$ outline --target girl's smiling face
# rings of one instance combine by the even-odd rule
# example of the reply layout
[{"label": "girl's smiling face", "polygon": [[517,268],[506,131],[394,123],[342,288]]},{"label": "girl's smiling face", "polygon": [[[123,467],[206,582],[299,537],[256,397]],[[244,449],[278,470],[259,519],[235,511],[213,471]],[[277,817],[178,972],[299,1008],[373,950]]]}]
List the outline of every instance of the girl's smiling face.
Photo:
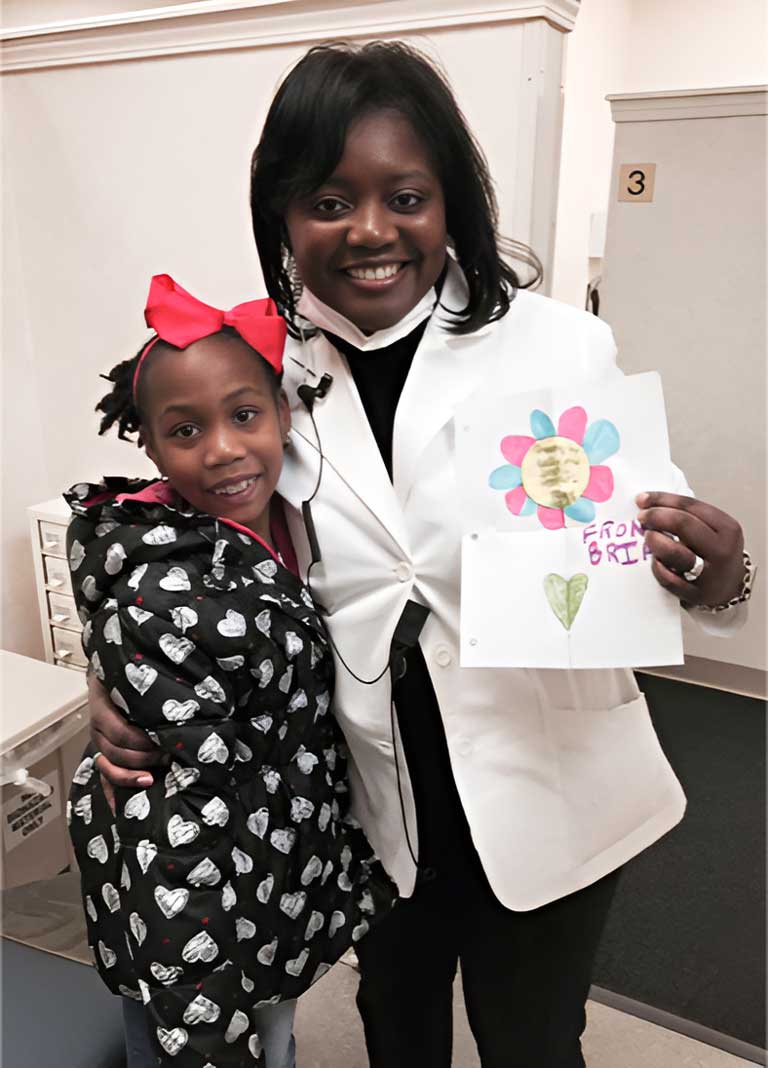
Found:
[{"label": "girl's smiling face", "polygon": [[368,334],[395,324],[414,307],[435,283],[445,264],[447,237],[442,185],[426,149],[408,121],[395,110],[381,110],[363,116],[349,128],[343,155],[332,175],[314,193],[290,202],[285,217],[290,245],[300,277],[313,294]]},{"label": "girl's smiling face", "polygon": [[291,423],[286,397],[270,382],[271,369],[240,337],[216,334],[196,342],[183,351],[161,348],[149,355],[139,386],[144,419],[142,437],[148,455],[177,492],[198,511],[236,521],[269,541],[269,503],[282,469],[284,440]]}]

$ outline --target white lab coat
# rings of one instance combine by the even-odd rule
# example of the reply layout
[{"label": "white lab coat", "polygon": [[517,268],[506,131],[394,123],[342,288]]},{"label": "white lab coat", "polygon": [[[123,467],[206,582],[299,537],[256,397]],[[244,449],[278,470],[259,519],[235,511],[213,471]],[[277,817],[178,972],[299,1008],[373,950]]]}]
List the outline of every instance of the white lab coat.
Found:
[{"label": "white lab coat", "polygon": [[[330,372],[334,384],[314,409],[323,455],[322,481],[311,507],[323,559],[312,571],[312,593],[328,612],[326,620],[339,653],[356,674],[370,680],[386,665],[392,634],[406,601],[412,597],[431,608],[420,641],[441,710],[454,776],[476,847],[495,895],[511,910],[529,910],[584,887],[627,861],[672,828],[682,818],[686,798],[656,739],[645,702],[630,670],[462,669],[459,665],[460,521],[454,457],[454,411],[458,403],[481,387],[521,391],[573,380],[593,380],[618,375],[612,331],[595,316],[521,290],[504,318],[464,337],[445,332],[450,319],[436,309],[417,350],[398,407],[394,427],[392,483],[389,479],[346,362],[321,333],[303,343],[289,341],[286,351],[286,386],[292,406],[293,432],[279,489],[287,503],[288,520],[303,573],[310,557],[299,508],[316,486],[319,460],[315,432],[295,387]],[[336,712],[350,746],[354,811],[404,896],[412,893],[415,871],[405,837],[393,749],[388,672],[374,686],[358,683],[337,659]],[[442,291],[441,306],[458,309],[465,304],[463,275],[452,262]],[[416,839],[415,812],[401,745],[397,745],[405,812],[412,842]],[[678,471],[680,493],[690,492]]]}]

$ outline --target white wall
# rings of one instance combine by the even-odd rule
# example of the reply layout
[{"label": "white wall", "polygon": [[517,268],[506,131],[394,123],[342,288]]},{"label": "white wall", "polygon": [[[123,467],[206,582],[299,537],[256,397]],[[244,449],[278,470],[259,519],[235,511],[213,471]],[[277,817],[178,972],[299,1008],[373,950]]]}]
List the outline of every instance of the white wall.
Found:
[{"label": "white wall", "polygon": [[[134,445],[96,436],[94,405],[106,388],[97,375],[136,351],[145,335],[141,315],[151,274],[166,271],[214,305],[229,306],[263,291],[248,210],[249,159],[277,82],[313,40],[306,21],[315,18],[319,38],[327,22],[316,0],[272,0],[264,23],[251,13],[240,23],[236,4],[225,27],[217,14],[188,23],[96,28],[73,36],[74,57],[50,35],[39,38],[48,62],[2,76],[4,236],[5,273],[3,442],[7,468],[3,488],[2,647],[36,656],[41,653],[25,507],[55,496],[71,483],[109,473],[141,473],[150,467]],[[420,5],[416,18],[408,0],[353,3],[329,9],[329,17],[379,18],[401,13],[402,35],[441,58],[469,120],[486,149],[499,186],[503,229],[541,247],[548,243],[555,212],[563,33],[545,21],[517,17],[515,0],[505,5],[510,15],[500,22],[449,25],[452,11],[472,9],[472,0],[438,0]],[[199,33],[201,46],[220,41],[222,33],[260,32],[269,24],[260,41],[238,40],[238,48],[187,48],[179,55],[156,54],[126,62],[82,62],[83,50],[113,56],[115,49],[172,49],[186,32]],[[32,24],[68,6],[62,2],[10,2],[10,19]],[[413,33],[414,22],[430,9],[435,13],[424,34]],[[571,0],[548,0],[547,11],[560,7],[567,16]],[[3,60],[10,65],[22,54],[9,46]],[[114,4],[91,4],[91,11],[114,12]],[[301,40],[290,39],[296,22]]]},{"label": "white wall", "polygon": [[583,308],[588,277],[588,243],[591,214],[607,210],[614,129],[606,94],[761,84],[768,82],[768,4],[761,0],[617,0],[583,0],[574,31],[569,37],[565,83],[565,100],[554,275],[552,295]]}]

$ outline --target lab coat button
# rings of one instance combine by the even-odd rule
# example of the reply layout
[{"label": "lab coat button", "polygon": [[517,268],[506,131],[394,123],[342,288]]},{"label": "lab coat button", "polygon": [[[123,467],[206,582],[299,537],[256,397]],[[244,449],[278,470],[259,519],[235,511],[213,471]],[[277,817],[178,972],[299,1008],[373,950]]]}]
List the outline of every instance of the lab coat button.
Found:
[{"label": "lab coat button", "polygon": [[448,667],[452,662],[452,656],[449,647],[445,645],[438,645],[435,650],[435,659],[438,665],[442,667]]},{"label": "lab coat button", "polygon": [[395,575],[400,582],[406,582],[412,578],[412,568],[407,562],[399,562],[395,569]]}]

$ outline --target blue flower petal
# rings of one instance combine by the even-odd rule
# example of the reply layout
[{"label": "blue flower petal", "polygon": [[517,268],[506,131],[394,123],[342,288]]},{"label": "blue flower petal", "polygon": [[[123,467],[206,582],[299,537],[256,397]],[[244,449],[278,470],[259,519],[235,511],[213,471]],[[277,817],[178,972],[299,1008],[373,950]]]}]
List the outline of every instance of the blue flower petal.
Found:
[{"label": "blue flower petal", "polygon": [[598,464],[615,453],[620,448],[620,436],[614,424],[608,420],[602,419],[590,424],[586,431],[582,445],[591,464]]},{"label": "blue flower petal", "polygon": [[581,497],[571,505],[564,509],[565,515],[574,520],[581,522],[589,522],[594,519],[596,512],[595,505],[591,500]]},{"label": "blue flower petal", "polygon": [[531,413],[530,420],[531,430],[533,435],[538,439],[556,436],[556,430],[550,418],[543,412],[539,410],[535,410]]},{"label": "blue flower petal", "polygon": [[535,501],[529,497],[528,497],[523,507],[519,513],[520,516],[527,516],[535,513],[537,509],[537,505]]},{"label": "blue flower petal", "polygon": [[489,486],[494,489],[499,490],[510,490],[516,488],[521,485],[522,480],[520,467],[509,464],[506,464],[495,469],[489,477]]}]

